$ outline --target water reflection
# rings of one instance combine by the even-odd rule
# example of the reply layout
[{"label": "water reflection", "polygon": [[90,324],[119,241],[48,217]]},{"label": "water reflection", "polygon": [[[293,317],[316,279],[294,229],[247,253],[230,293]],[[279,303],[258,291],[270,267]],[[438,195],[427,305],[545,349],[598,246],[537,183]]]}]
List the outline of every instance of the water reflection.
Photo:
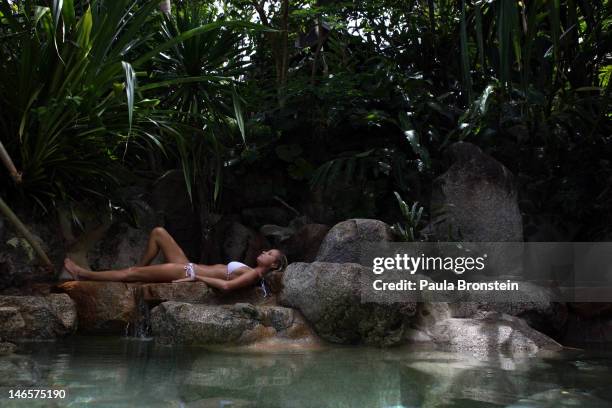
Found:
[{"label": "water reflection", "polygon": [[[604,354],[592,355],[578,352],[560,354],[543,358],[510,358],[503,356],[474,356],[451,353],[398,349],[385,350],[365,348],[337,347],[315,351],[274,352],[216,351],[194,347],[187,348],[158,346],[154,343],[116,338],[81,337],[59,343],[29,344],[22,345],[19,365],[0,358],[0,368],[13,370],[12,374],[0,372],[5,379],[0,390],[3,396],[2,406],[191,407],[395,407],[546,407],[579,406],[586,408],[612,406],[612,356]],[[9,388],[18,387],[66,389],[67,397],[64,401],[19,401],[6,399]]]}]

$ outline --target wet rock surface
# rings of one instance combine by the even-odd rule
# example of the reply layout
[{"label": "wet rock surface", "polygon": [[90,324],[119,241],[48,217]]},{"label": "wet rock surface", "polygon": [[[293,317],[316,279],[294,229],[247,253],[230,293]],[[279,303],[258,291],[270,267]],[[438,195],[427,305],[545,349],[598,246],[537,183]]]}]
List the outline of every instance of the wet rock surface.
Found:
[{"label": "wet rock surface", "polygon": [[468,242],[518,242],[523,241],[522,219],[518,204],[518,194],[513,175],[504,165],[485,153],[478,146],[465,142],[457,142],[449,147],[449,152],[454,162],[448,170],[434,181],[431,204],[432,212],[438,214],[426,231],[442,241],[457,239]]},{"label": "wet rock surface", "polygon": [[500,296],[496,293],[491,294],[491,301],[487,302],[480,301],[476,302],[470,300],[473,295],[481,299],[486,298],[486,293],[482,291],[471,291],[464,293],[461,302],[449,304],[452,317],[462,318],[475,316],[484,312],[493,311],[519,317],[526,321],[529,326],[550,336],[557,337],[564,331],[568,316],[568,307],[563,303],[553,302],[550,290],[528,282],[520,282],[519,289],[501,301]]},{"label": "wet rock surface", "polygon": [[[13,288],[40,282],[52,282],[55,278],[55,273],[52,268],[41,266],[32,247],[25,239],[15,232],[13,227],[4,218],[0,218],[0,290]],[[43,249],[54,265],[60,265],[63,259],[63,243],[57,231],[58,226],[46,218],[43,222],[25,214],[18,214],[35,239]]]},{"label": "wet rock surface", "polygon": [[533,355],[542,350],[557,351],[561,350],[562,346],[547,336],[531,328],[521,319],[511,316],[494,312],[489,312],[478,318],[451,318],[442,320],[424,330],[436,345],[450,351],[464,352],[468,351],[483,354],[488,354],[500,352],[509,355]]},{"label": "wet rock surface", "polygon": [[223,241],[221,249],[223,262],[227,263],[240,260],[248,265],[252,265],[256,264],[256,257],[260,254],[261,250],[270,247],[269,243],[262,234],[237,222],[231,222],[224,228],[219,236]]},{"label": "wet rock surface", "polygon": [[0,296],[0,331],[3,339],[10,341],[37,340],[50,340],[73,333],[77,326],[77,316],[74,303],[66,294],[52,294],[48,296]]},{"label": "wet rock surface", "polygon": [[312,263],[293,263],[285,270],[283,278],[283,287],[278,302],[283,305],[297,308],[312,325],[316,332],[324,339],[335,343],[350,344],[366,344],[384,346],[401,344],[403,331],[407,328],[416,312],[416,302],[410,302],[387,305],[361,302],[361,274],[371,273],[368,268],[352,263],[337,263],[316,262]]},{"label": "wet rock surface", "polygon": [[324,239],[330,229],[329,226],[322,224],[306,224],[295,231],[295,233],[282,244],[281,248],[291,262],[311,262],[315,261],[317,254]]},{"label": "wet rock surface", "polygon": [[58,289],[67,294],[75,302],[78,315],[79,331],[83,333],[96,334],[115,334],[124,333],[126,325],[130,322],[137,320],[137,303],[133,285],[120,282],[69,281],[59,285]]},{"label": "wet rock surface", "polygon": [[301,316],[292,309],[275,306],[256,306],[246,303],[239,303],[232,305],[206,305],[177,302],[165,302],[151,310],[152,333],[160,343],[179,344],[192,344],[209,345],[213,344],[240,345],[252,343],[274,337],[279,337],[300,340],[308,339],[314,341],[314,336],[306,334],[305,323]]},{"label": "wet rock surface", "polygon": [[143,284],[140,286],[142,293],[142,297],[145,302],[152,303],[160,303],[166,301],[181,301],[193,303],[214,303],[216,295],[214,291],[209,286],[202,282],[186,282],[184,283],[159,283]]},{"label": "wet rock surface", "polygon": [[383,242],[388,242],[394,240],[389,226],[382,221],[370,219],[350,219],[339,223],[332,227],[325,237],[319,249],[316,259],[317,262],[350,263],[360,263],[360,249],[362,243]]},{"label": "wet rock surface", "polygon": [[[56,289],[67,294],[74,302],[78,312],[79,332],[87,334],[117,334],[124,335],[129,327],[139,326],[143,328],[150,326],[149,317],[149,310],[164,302],[171,301],[198,304],[218,305],[222,304],[229,305],[241,302],[248,302],[257,305],[276,305],[276,296],[269,292],[265,298],[260,287],[251,287],[228,293],[223,293],[212,289],[203,282],[157,283],[133,283],[89,281],[70,281],[59,285]],[[5,311],[9,316],[11,311]],[[14,324],[18,324],[17,319]]]}]

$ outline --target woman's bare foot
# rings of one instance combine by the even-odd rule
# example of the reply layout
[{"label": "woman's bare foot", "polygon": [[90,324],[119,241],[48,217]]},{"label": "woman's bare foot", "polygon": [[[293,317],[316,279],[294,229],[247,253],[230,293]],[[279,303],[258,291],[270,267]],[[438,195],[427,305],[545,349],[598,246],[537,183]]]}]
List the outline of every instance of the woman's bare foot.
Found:
[{"label": "woman's bare foot", "polygon": [[65,258],[64,265],[65,269],[73,276],[74,280],[79,280],[79,273],[84,271],[88,271],[86,269],[81,267],[75,263],[69,258]]}]

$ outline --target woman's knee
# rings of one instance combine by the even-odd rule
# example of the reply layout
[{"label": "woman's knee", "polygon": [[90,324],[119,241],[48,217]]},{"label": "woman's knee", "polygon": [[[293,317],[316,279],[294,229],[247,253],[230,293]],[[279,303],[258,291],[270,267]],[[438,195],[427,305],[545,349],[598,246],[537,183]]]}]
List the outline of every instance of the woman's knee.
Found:
[{"label": "woman's knee", "polygon": [[161,227],[157,226],[159,227],[154,227],[151,231],[151,235],[163,235],[168,234],[167,230],[163,227]]},{"label": "woman's knee", "polygon": [[155,239],[157,240],[161,240],[165,239],[170,236],[169,232],[163,227],[157,227],[153,228],[150,235]]}]

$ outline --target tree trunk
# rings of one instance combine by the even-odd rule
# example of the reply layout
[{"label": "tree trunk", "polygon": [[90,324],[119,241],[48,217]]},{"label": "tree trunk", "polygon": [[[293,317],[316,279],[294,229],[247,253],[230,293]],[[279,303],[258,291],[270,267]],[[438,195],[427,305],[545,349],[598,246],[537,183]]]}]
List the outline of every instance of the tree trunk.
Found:
[{"label": "tree trunk", "polygon": [[28,229],[20,220],[17,216],[8,206],[2,198],[0,198],[0,211],[9,221],[14,226],[18,233],[22,235],[31,246],[44,265],[52,267],[53,265],[51,261],[32,233]]},{"label": "tree trunk", "polygon": [[14,181],[18,184],[22,181],[22,176],[20,172],[18,172],[11,158],[5,148],[1,141],[0,143],[0,159],[4,164],[7,168],[10,174]]}]

